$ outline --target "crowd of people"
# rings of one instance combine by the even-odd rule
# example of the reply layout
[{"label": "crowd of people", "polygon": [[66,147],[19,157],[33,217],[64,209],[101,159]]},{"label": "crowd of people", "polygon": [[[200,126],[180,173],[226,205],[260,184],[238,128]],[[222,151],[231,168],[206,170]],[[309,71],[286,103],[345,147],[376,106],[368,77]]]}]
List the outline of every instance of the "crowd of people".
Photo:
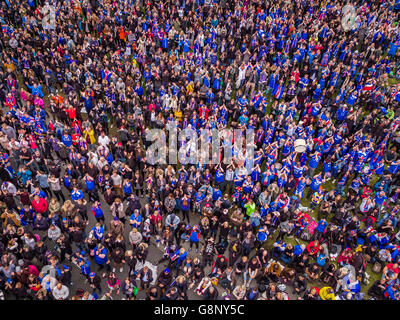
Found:
[{"label": "crowd of people", "polygon": [[[353,1],[354,21],[344,20],[343,9],[348,1],[338,0],[285,1],[247,0],[66,0],[5,0],[0,6],[0,105],[1,109],[0,284],[3,299],[61,300],[127,299],[172,300],[190,299],[225,300],[321,300],[400,299],[399,259],[400,159],[398,151],[400,144],[400,55],[399,0]],[[183,129],[255,129],[255,164],[251,172],[245,171],[243,162],[212,164],[165,165],[148,162],[146,151],[151,143],[146,138],[150,129],[166,130],[171,126]],[[299,153],[293,147],[297,138],[306,141],[306,151]]]}]

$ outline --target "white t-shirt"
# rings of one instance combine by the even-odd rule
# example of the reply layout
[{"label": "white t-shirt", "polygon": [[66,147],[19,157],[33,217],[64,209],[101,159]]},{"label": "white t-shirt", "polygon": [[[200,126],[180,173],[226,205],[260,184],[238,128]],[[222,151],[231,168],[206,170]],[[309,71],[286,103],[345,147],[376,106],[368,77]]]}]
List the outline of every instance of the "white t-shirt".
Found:
[{"label": "white t-shirt", "polygon": [[234,171],[232,169],[228,169],[226,172],[225,179],[228,181],[232,181],[234,178]]},{"label": "white t-shirt", "polygon": [[99,144],[103,146],[107,146],[108,145],[110,141],[108,137],[108,136],[105,135],[104,137],[100,136],[99,135],[98,142]]}]

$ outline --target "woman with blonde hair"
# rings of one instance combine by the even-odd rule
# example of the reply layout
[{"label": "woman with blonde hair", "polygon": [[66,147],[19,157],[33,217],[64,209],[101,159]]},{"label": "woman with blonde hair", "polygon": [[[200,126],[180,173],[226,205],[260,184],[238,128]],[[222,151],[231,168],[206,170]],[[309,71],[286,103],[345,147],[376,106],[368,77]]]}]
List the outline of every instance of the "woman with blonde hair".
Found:
[{"label": "woman with blonde hair", "polygon": [[244,298],[246,291],[246,286],[244,285],[240,285],[236,286],[232,293],[234,297],[238,300],[242,300]]},{"label": "woman with blonde hair", "polygon": [[74,211],[75,206],[72,202],[71,200],[66,200],[61,208],[61,212],[63,217],[69,217],[73,218],[75,214],[75,209]]},{"label": "woman with blonde hair", "polygon": [[148,244],[147,244],[143,242],[139,244],[135,252],[135,257],[136,255],[137,260],[143,264],[145,264],[147,256],[148,256]]},{"label": "woman with blonde hair", "polygon": [[157,168],[156,171],[155,175],[158,177],[160,176],[164,176],[164,172],[161,168]]},{"label": "woman with blonde hair", "polygon": [[113,217],[117,217],[124,225],[126,217],[125,214],[124,206],[120,198],[116,198],[114,201],[114,202],[110,207],[111,212],[113,216]]},{"label": "woman with blonde hair", "polygon": [[49,203],[48,209],[50,213],[50,214],[54,214],[60,211],[60,209],[61,207],[59,202],[56,198],[52,197]]},{"label": "woman with blonde hair", "polygon": [[165,176],[168,176],[166,177],[171,178],[173,175],[174,177],[176,172],[175,169],[171,166],[173,165],[168,165],[168,166],[165,170]]},{"label": "woman with blonde hair", "polygon": [[181,299],[188,300],[187,291],[188,287],[188,283],[186,277],[183,275],[179,275],[176,279],[175,286],[177,289],[178,293]]},{"label": "woman with blonde hair", "polygon": [[134,255],[132,250],[127,250],[125,253],[125,258],[126,264],[127,264],[129,268],[128,275],[131,276],[133,270],[134,271],[135,269],[137,260],[135,256]]},{"label": "woman with blonde hair", "polygon": [[18,253],[18,243],[14,240],[16,239],[10,239],[8,242],[7,248],[6,248],[8,252],[15,254]]},{"label": "woman with blonde hair", "polygon": [[50,300],[48,296],[47,295],[47,290],[43,288],[39,289],[41,290],[38,290],[34,298],[36,300]]},{"label": "woman with blonde hair", "polygon": [[208,217],[206,216],[202,218],[200,224],[201,233],[204,239],[206,239],[210,230],[210,222]]},{"label": "woman with blonde hair", "polygon": [[88,291],[85,291],[81,299],[82,300],[94,300],[93,294],[92,296]]},{"label": "woman with blonde hair", "polygon": [[285,292],[277,292],[276,296],[276,300],[287,300],[289,299],[287,293]]},{"label": "woman with blonde hair", "polygon": [[185,248],[181,247],[182,248],[177,249],[174,254],[171,258],[169,263],[168,266],[171,270],[176,269],[176,275],[177,277],[180,270],[183,266],[185,262],[187,256],[187,252]]}]

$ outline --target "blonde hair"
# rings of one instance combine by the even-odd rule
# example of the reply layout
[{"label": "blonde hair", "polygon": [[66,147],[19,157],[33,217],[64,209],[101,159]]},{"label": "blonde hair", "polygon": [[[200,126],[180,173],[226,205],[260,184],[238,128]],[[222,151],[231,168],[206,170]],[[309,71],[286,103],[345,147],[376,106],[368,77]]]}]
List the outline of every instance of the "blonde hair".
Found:
[{"label": "blonde hair", "polygon": [[177,283],[178,282],[182,279],[184,282],[186,279],[187,278],[183,275],[179,275],[176,279]]},{"label": "blonde hair", "polygon": [[72,202],[71,200],[66,200],[63,205],[62,208],[63,213],[67,215],[71,215],[73,213],[72,211],[75,206]]},{"label": "blonde hair", "polygon": [[132,250],[128,250],[125,252],[125,256],[128,257],[134,256],[133,255],[133,251]]}]

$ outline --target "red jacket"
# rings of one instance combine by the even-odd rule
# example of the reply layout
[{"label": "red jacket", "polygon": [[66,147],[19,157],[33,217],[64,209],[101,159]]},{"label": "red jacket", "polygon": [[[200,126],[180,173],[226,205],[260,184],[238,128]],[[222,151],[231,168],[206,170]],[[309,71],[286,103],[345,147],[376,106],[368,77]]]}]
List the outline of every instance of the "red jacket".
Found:
[{"label": "red jacket", "polygon": [[204,107],[200,107],[198,110],[199,116],[200,117],[204,116],[207,121],[208,118],[209,110],[208,108],[203,106]]},{"label": "red jacket", "polygon": [[307,247],[307,251],[312,255],[316,254],[319,250],[320,246],[319,243],[317,246],[315,242],[316,241],[313,241],[309,243]]},{"label": "red jacket", "polygon": [[162,217],[159,213],[157,216],[153,214],[153,215],[150,216],[150,220],[153,225],[157,225],[157,223],[162,221]]},{"label": "red jacket", "polygon": [[70,108],[69,108],[65,110],[68,114],[70,119],[75,119],[76,117],[76,109],[72,107]]},{"label": "red jacket", "polygon": [[32,201],[32,206],[36,213],[45,213],[47,211],[48,205],[47,201],[45,199],[41,198],[40,197],[38,202],[35,200]]},{"label": "red jacket", "polygon": [[337,260],[337,263],[344,262],[347,264],[350,264],[353,258],[353,254],[349,255],[350,256],[345,256],[345,253],[349,253],[348,252],[352,253],[352,250],[349,248],[347,248],[341,253]]}]

